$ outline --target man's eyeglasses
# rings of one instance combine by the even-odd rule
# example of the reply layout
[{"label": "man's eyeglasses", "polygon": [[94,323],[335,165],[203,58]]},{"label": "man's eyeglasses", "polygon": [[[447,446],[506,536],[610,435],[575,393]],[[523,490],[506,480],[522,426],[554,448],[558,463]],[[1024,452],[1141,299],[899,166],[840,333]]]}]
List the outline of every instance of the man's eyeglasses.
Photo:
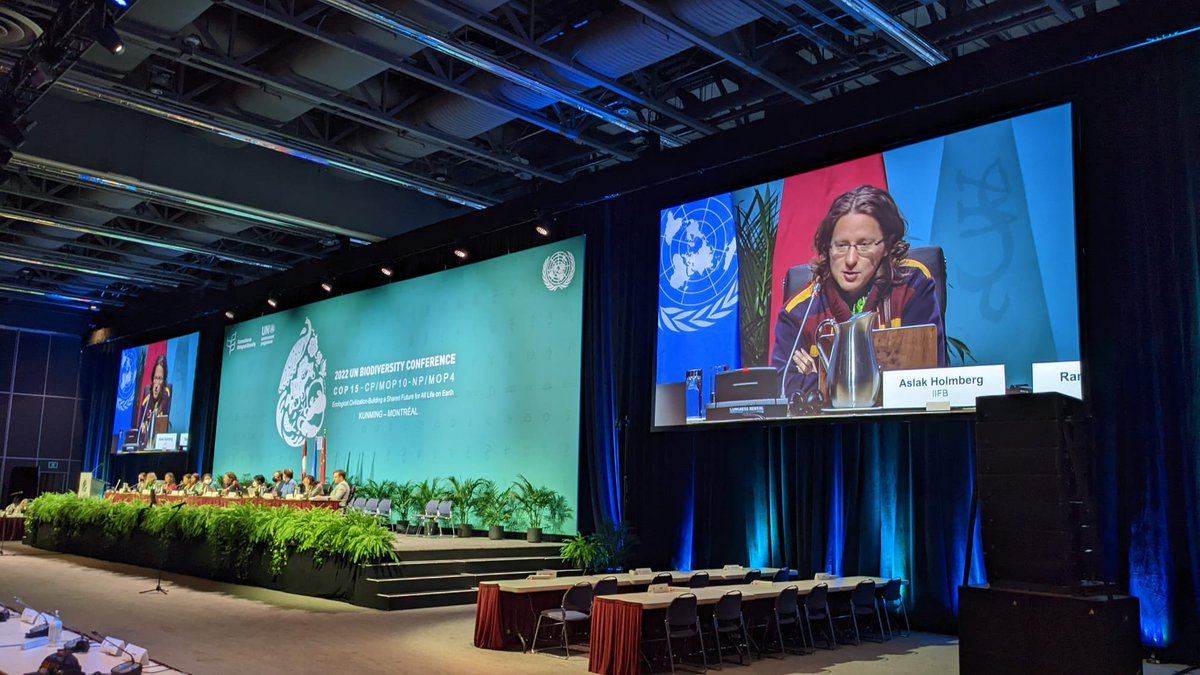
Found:
[{"label": "man's eyeglasses", "polygon": [[871,242],[861,242],[854,244],[846,242],[838,242],[832,243],[830,247],[832,255],[837,256],[845,256],[853,246],[859,254],[866,255],[872,253],[879,244],[883,243],[882,239]]}]

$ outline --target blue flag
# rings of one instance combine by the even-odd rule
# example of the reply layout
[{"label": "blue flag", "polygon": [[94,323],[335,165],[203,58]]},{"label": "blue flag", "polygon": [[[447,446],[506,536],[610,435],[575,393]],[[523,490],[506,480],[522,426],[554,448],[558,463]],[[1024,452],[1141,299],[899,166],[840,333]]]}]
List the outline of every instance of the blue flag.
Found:
[{"label": "blue flag", "polygon": [[740,368],[738,297],[739,281],[736,228],[731,195],[725,194],[662,210],[660,220],[660,268],[656,384],[683,382],[688,370],[702,370],[706,387],[711,387],[712,377],[718,367]]}]

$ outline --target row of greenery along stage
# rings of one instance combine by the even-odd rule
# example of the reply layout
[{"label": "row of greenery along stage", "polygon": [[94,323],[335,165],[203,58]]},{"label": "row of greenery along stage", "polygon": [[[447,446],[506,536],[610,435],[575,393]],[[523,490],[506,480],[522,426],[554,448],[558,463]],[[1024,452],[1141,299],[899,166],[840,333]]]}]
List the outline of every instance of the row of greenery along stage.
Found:
[{"label": "row of greenery along stage", "polygon": [[350,600],[363,565],[396,560],[392,533],[371,516],[357,513],[339,513],[324,509],[303,510],[245,505],[172,508],[83,498],[69,494],[42,494],[26,511],[26,543],[41,548],[171,571],[221,581],[246,583],[298,594]]}]

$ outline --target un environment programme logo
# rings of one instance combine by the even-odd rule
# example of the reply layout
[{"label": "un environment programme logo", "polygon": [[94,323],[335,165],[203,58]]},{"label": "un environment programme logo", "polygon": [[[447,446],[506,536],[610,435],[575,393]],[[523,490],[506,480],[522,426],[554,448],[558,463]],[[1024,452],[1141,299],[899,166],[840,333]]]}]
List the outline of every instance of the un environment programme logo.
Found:
[{"label": "un environment programme logo", "polygon": [[717,198],[709,198],[664,211],[661,222],[660,263],[660,310],[658,318],[659,327],[675,333],[692,332],[705,328],[726,317],[736,309],[738,302],[737,240],[733,215],[727,202]]},{"label": "un environment programme logo", "polygon": [[133,405],[136,392],[135,382],[136,374],[136,363],[132,353],[128,351],[122,351],[119,375],[118,394],[116,405],[117,411],[128,411]]},{"label": "un environment programme logo", "polygon": [[575,271],[575,259],[572,253],[567,251],[556,251],[546,258],[542,267],[542,278],[547,290],[554,291],[566,289],[573,279]]},{"label": "un environment programme logo", "polygon": [[298,339],[291,349],[284,367],[278,387],[279,397],[276,412],[276,427],[280,438],[291,447],[300,447],[307,439],[316,437],[322,426],[327,403],[325,388],[327,363],[318,346],[318,337],[307,317]]}]

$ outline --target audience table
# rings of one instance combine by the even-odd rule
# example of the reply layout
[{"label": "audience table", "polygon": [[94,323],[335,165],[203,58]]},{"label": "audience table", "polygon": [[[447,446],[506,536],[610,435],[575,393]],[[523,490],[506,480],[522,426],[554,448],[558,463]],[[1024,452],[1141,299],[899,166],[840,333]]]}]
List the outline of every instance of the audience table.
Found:
[{"label": "audience table", "polygon": [[[478,589],[477,612],[474,645],[480,648],[500,650],[519,642],[524,650],[531,641],[537,618],[542,610],[560,606],[564,592],[576,584],[585,581],[594,585],[606,577],[616,577],[619,589],[627,590],[638,587],[647,587],[660,572],[652,572],[647,574],[625,573],[481,582]],[[703,569],[690,572],[671,571],[673,584],[686,584],[695,572],[708,572],[711,584],[730,584],[742,581],[750,568]],[[778,568],[761,568],[761,573],[768,578],[776,572]]]},{"label": "audience table", "polygon": [[[229,506],[246,504],[250,505],[272,507],[285,507],[305,510],[317,508],[324,508],[334,510],[340,508],[339,502],[323,500],[248,498],[206,496],[156,495],[155,499],[158,504],[172,505],[181,502],[185,503],[190,506]],[[121,493],[109,492],[104,497],[114,503],[149,502],[150,495],[134,493]]]},{"label": "audience table", "polygon": [[[8,608],[12,615],[8,620],[0,623],[0,644],[6,647],[0,651],[0,671],[11,673],[37,673],[44,659],[56,653],[57,649],[48,645],[26,650],[9,645],[20,645],[25,641],[24,635],[34,625],[20,622],[21,609]],[[114,656],[103,653],[94,640],[88,653],[74,654],[84,673],[108,673],[116,666],[131,660],[124,654]],[[179,672],[150,661],[146,665],[147,671],[161,675]],[[62,631],[62,642],[79,637],[78,633],[64,627]]]},{"label": "audience table", "polygon": [[724,594],[733,590],[741,591],[743,603],[774,600],[784,588],[795,585],[801,596],[806,595],[818,584],[827,584],[830,592],[851,591],[860,581],[873,580],[879,587],[886,583],[887,579],[859,576],[821,580],[801,580],[775,583],[743,584],[697,589],[672,588],[668,593],[637,592],[595,598],[592,609],[589,660],[589,672],[607,675],[635,675],[641,672],[639,658],[642,635],[643,614],[648,611],[665,610],[676,596],[689,592],[696,595],[698,605],[715,605]]}]

